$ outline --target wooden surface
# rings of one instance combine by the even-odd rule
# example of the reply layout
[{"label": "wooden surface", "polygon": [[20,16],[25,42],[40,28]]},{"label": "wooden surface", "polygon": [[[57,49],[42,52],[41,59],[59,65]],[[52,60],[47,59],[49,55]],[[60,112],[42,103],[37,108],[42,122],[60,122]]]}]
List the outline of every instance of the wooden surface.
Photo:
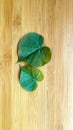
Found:
[{"label": "wooden surface", "polygon": [[[73,130],[73,0],[0,0],[0,130]],[[45,76],[44,81],[39,83],[39,86],[37,90],[32,93],[27,92],[21,88],[18,79],[19,70],[19,66],[20,65],[16,64],[17,58],[17,45],[20,38],[22,36],[26,33],[31,31],[40,33],[44,36],[46,45],[50,47],[52,51],[52,59],[50,63],[41,68]]]}]

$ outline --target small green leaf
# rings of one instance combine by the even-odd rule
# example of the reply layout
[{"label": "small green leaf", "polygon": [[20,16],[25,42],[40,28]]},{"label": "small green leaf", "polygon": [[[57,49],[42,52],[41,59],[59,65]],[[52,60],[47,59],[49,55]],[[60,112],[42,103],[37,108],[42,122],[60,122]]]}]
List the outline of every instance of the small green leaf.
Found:
[{"label": "small green leaf", "polygon": [[20,69],[21,70],[20,75],[20,83],[23,88],[28,91],[34,91],[37,87],[37,81],[42,81],[44,77],[41,71],[40,70],[35,68],[36,67],[26,66],[21,66]]},{"label": "small green leaf", "polygon": [[24,35],[20,41],[18,47],[18,62],[23,61],[26,63],[36,67],[39,67],[44,65],[50,61],[51,59],[51,51],[49,47],[43,47],[44,41],[44,40],[43,36],[37,33],[29,33],[25,35]]}]

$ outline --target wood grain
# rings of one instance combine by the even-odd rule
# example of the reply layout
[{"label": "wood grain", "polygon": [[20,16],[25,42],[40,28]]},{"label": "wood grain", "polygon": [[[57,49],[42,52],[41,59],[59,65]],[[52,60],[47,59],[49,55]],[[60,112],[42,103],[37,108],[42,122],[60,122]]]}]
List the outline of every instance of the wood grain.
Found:
[{"label": "wood grain", "polygon": [[[0,0],[0,130],[73,130],[73,0]],[[18,80],[19,70],[19,66],[20,65],[16,64],[17,58],[17,45],[19,40],[22,36],[28,32],[33,32],[37,32],[43,35],[45,39],[45,44],[51,48],[52,52],[52,58],[51,62],[43,67],[40,68],[43,72],[45,76],[44,81],[40,83],[39,82],[39,86],[37,90],[31,93],[29,93],[22,89],[20,85]]]}]

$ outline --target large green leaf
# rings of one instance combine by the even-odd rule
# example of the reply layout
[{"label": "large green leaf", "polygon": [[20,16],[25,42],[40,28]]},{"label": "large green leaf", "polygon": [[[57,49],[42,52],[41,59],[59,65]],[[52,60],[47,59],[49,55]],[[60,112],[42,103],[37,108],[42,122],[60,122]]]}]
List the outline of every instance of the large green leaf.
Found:
[{"label": "large green leaf", "polygon": [[23,88],[28,91],[34,91],[37,87],[37,81],[42,81],[44,76],[43,76],[42,72],[38,69],[37,69],[34,67],[26,66],[20,67],[21,70],[20,75],[20,83]]},{"label": "large green leaf", "polygon": [[50,61],[51,57],[51,51],[49,47],[43,47],[44,41],[43,35],[42,37],[40,34],[36,33],[29,33],[25,35],[24,35],[20,41],[18,47],[18,62],[22,61],[26,62],[26,63],[36,67],[39,67],[44,65]]}]

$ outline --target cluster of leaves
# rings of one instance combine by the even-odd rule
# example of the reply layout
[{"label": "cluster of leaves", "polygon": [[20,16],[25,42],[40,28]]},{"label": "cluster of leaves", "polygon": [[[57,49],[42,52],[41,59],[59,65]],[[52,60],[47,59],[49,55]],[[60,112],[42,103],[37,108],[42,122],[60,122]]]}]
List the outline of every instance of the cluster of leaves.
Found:
[{"label": "cluster of leaves", "polygon": [[38,69],[35,67],[40,67],[48,63],[51,59],[51,51],[49,47],[43,46],[44,42],[44,40],[43,36],[37,33],[32,32],[30,33],[29,33],[23,36],[19,42],[18,47],[18,62],[25,62],[25,63],[29,65],[27,66],[20,66],[20,83],[23,88],[28,91],[34,91],[37,87],[37,81],[42,81],[44,76],[43,77],[43,73]]}]

